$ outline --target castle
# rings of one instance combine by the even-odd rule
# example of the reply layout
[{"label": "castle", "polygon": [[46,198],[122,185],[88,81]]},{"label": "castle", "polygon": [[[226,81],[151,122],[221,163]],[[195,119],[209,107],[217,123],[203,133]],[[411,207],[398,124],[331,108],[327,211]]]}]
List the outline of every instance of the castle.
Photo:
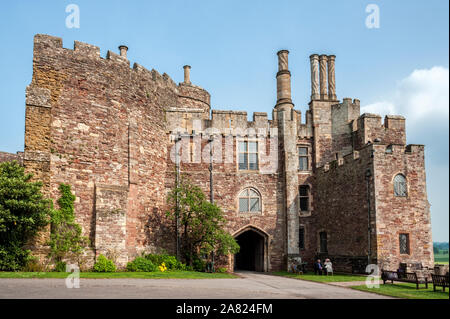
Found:
[{"label": "castle", "polygon": [[73,50],[63,47],[61,38],[38,34],[34,39],[33,78],[26,90],[25,146],[22,165],[37,179],[43,181],[45,194],[58,199],[58,183],[70,183],[76,198],[75,207],[76,219],[92,243],[91,261],[100,254],[117,253],[117,263],[123,266],[143,251],[151,252],[163,249],[174,254],[176,245],[174,225],[165,215],[167,193],[174,187],[178,174],[186,176],[222,208],[227,220],[226,228],[238,241],[242,251],[220,262],[232,268],[260,271],[287,270],[300,257],[311,265],[315,258],[330,258],[338,271],[362,270],[370,262],[387,269],[396,270],[400,263],[419,263],[430,268],[434,265],[429,204],[427,198],[423,145],[406,145],[405,120],[402,116],[381,116],[367,113],[360,115],[360,100],[345,98],[341,101],[336,96],[335,73],[335,55],[311,55],[311,96],[304,124],[291,99],[291,75],[288,65],[288,50],[278,51],[277,100],[269,120],[267,113],[255,112],[252,121],[248,121],[246,112],[211,110],[210,93],[190,82],[190,66],[184,66],[184,82],[175,84],[168,75],[149,70],[136,63],[131,69],[126,46],[119,46],[120,54],[109,51],[103,59],[98,47],[75,41]]}]

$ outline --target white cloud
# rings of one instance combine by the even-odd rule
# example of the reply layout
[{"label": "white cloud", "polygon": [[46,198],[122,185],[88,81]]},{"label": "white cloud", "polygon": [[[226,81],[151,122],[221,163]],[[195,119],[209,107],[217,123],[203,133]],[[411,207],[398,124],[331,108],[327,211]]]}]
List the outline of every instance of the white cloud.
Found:
[{"label": "white cloud", "polygon": [[362,112],[375,113],[382,115],[388,114],[393,115],[403,115],[412,124],[420,120],[434,118],[438,120],[444,119],[448,120],[449,114],[449,69],[440,66],[436,66],[429,69],[421,69],[415,70],[407,77],[398,82],[393,95],[390,100],[376,102],[362,107]]},{"label": "white cloud", "polygon": [[360,107],[362,112],[374,113],[382,115],[388,114],[405,116],[406,120],[407,142],[417,144],[425,144],[425,161],[427,173],[427,180],[428,198],[431,204],[433,239],[447,241],[449,236],[448,219],[448,212],[449,202],[448,191],[449,179],[448,175],[449,159],[449,149],[448,145],[449,135],[449,69],[440,66],[436,66],[429,69],[421,69],[415,70],[408,76],[397,83],[390,98]]}]

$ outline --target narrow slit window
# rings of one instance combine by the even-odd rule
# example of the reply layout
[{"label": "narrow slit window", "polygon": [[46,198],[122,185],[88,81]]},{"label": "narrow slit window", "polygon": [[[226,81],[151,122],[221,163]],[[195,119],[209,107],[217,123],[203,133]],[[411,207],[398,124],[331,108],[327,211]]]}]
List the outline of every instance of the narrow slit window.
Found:
[{"label": "narrow slit window", "polygon": [[409,254],[410,252],[409,238],[409,234],[401,234],[400,233],[399,238],[400,254]]},{"label": "narrow slit window", "polygon": [[303,185],[299,186],[299,205],[300,211],[309,211],[310,201],[310,189],[308,185]]},{"label": "narrow slit window", "polygon": [[305,247],[305,229],[302,225],[299,229],[299,247],[300,249],[304,249]]},{"label": "narrow slit window", "polygon": [[324,253],[328,252],[327,245],[327,233],[325,232],[321,232],[319,233],[320,243],[320,252]]}]

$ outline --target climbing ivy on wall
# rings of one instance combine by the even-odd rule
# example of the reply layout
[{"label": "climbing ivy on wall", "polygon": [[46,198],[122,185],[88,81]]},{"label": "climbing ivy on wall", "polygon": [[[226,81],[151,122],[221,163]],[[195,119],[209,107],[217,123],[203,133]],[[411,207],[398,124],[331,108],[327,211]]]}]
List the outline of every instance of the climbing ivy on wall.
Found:
[{"label": "climbing ivy on wall", "polygon": [[82,254],[84,249],[89,243],[88,238],[82,236],[82,228],[75,222],[74,209],[74,202],[76,198],[72,193],[70,185],[64,184],[60,184],[59,189],[61,195],[57,202],[59,206],[59,210],[53,210],[51,217],[51,229],[50,240],[47,242],[50,247],[49,257],[58,265],[66,258],[78,257]]}]

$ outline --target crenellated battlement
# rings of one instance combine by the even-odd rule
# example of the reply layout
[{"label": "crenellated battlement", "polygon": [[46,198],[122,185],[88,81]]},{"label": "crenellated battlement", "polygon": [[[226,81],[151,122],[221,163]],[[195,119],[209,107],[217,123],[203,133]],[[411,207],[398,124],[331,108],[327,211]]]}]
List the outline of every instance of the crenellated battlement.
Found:
[{"label": "crenellated battlement", "polygon": [[378,156],[412,156],[423,155],[424,151],[424,145],[416,144],[410,144],[406,145],[400,144],[391,144],[387,145],[376,143],[377,144],[369,143],[359,150],[354,150],[349,153],[344,155],[340,152],[335,153],[335,159],[327,162],[323,165],[316,168],[317,173],[324,173],[332,171],[341,167],[348,166],[353,167],[356,160],[362,160],[366,161],[375,156],[375,154]]},{"label": "crenellated battlement", "polygon": [[79,41],[74,41],[73,49],[64,48],[62,38],[43,34],[37,34],[34,38],[34,55],[43,55],[47,56],[64,55],[68,58],[72,58],[76,60],[91,60],[100,62],[108,63],[111,68],[119,67],[121,68],[126,67],[131,71],[160,83],[164,83],[169,86],[174,90],[178,90],[178,87],[168,74],[165,73],[161,74],[153,69],[151,71],[135,62],[130,69],[130,63],[123,51],[119,54],[112,51],[108,50],[105,58],[101,57],[100,52],[100,47]]},{"label": "crenellated battlement", "polygon": [[370,142],[377,142],[383,144],[395,144],[406,145],[405,119],[403,116],[393,115],[386,115],[384,119],[384,123],[382,123],[380,115],[368,113],[363,113],[358,119],[352,123],[355,147],[359,148]]}]

